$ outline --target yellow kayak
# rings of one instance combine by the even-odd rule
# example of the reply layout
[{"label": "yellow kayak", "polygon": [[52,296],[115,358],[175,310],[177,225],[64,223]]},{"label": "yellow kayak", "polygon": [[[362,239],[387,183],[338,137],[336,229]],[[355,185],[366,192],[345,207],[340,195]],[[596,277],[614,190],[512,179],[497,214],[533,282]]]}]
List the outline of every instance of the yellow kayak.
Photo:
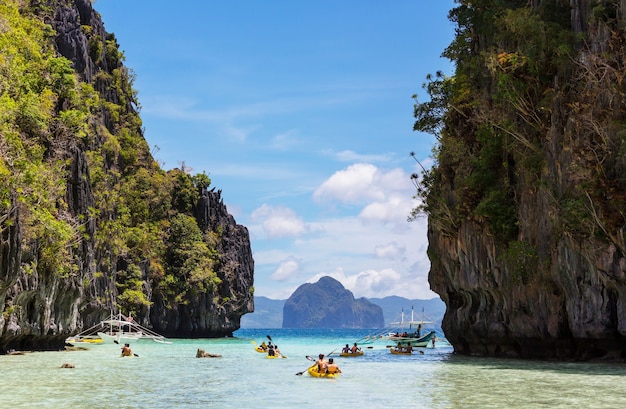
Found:
[{"label": "yellow kayak", "polygon": [[313,366],[309,367],[307,371],[308,371],[309,375],[313,377],[324,378],[337,378],[339,374],[340,373],[319,373],[317,364],[313,365]]},{"label": "yellow kayak", "polygon": [[255,346],[255,351],[258,352],[263,353],[267,353],[267,350],[265,350],[259,346],[257,346],[256,348]]},{"label": "yellow kayak", "polygon": [[361,356],[365,353],[362,351],[357,351],[356,353],[348,352],[341,352],[340,355],[342,357],[352,357]]}]

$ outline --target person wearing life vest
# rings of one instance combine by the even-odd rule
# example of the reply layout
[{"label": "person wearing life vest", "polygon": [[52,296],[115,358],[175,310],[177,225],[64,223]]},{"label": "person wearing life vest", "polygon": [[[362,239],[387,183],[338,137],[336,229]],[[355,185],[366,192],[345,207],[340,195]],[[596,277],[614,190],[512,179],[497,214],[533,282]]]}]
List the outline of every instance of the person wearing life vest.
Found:
[{"label": "person wearing life vest", "polygon": [[334,363],[334,359],[333,358],[329,358],[328,363],[326,367],[326,373],[331,374],[337,373],[341,373],[343,371],[341,371],[336,363]]}]

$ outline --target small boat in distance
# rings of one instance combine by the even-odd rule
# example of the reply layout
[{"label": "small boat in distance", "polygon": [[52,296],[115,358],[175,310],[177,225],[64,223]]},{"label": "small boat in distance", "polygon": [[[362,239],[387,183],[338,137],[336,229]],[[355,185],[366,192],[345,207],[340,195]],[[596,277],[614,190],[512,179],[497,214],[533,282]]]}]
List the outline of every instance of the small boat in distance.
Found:
[{"label": "small boat in distance", "polygon": [[404,312],[402,311],[401,321],[392,323],[390,324],[400,328],[394,332],[389,332],[386,338],[395,343],[400,343],[403,345],[410,345],[413,347],[427,347],[436,334],[434,329],[423,335],[422,330],[423,326],[429,324],[433,323],[425,320],[423,310],[422,313],[422,317],[419,321],[415,319],[413,307],[411,313],[411,318],[409,321],[405,321],[404,316]]},{"label": "small boat in distance", "polygon": [[167,344],[172,343],[163,336],[155,332],[136,323],[131,316],[126,317],[122,313],[115,315],[111,315],[110,319],[102,321],[98,324],[76,335],[66,339],[66,343],[76,346],[88,347],[94,345],[112,343],[121,344],[134,342],[142,340],[151,340],[155,342]]},{"label": "small boat in distance", "polygon": [[101,324],[104,331],[98,331],[97,335],[104,340],[105,343],[117,343],[119,344],[128,343],[141,340],[151,340],[155,342],[170,344],[170,342],[163,336],[136,323],[132,317],[133,316],[125,317],[121,313],[116,316],[112,316],[109,320],[102,321]]},{"label": "small boat in distance", "polygon": [[342,357],[355,357],[364,355],[364,352],[362,351],[359,351],[355,352],[341,352],[340,355]]}]

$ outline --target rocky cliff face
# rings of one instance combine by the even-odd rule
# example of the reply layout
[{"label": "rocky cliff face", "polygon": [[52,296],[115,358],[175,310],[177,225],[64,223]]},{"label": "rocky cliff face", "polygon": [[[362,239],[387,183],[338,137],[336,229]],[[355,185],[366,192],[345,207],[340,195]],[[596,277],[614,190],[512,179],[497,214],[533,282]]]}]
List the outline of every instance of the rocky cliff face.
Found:
[{"label": "rocky cliff face", "polygon": [[345,289],[341,283],[330,277],[322,277],[316,284],[302,284],[286,301],[283,308],[283,328],[384,328],[383,309],[363,298],[355,300],[353,295],[350,291]]},{"label": "rocky cliff face", "polygon": [[[55,104],[37,122],[18,112],[16,121],[4,115],[0,151],[0,175],[7,180],[0,190],[0,354],[9,349],[61,349],[65,338],[125,308],[143,325],[163,332],[170,337],[219,337],[232,334],[239,326],[240,317],[253,309],[253,262],[247,228],[237,224],[224,205],[220,191],[207,191],[206,183],[193,187],[190,176],[175,170],[167,173],[158,168],[143,136],[130,74],[123,64],[115,37],[107,32],[89,0],[20,2],[9,0],[2,10],[20,10],[21,20],[12,15],[0,15],[0,35],[10,36],[16,21],[43,21],[55,33],[51,42],[40,44],[44,63],[60,77],[36,79],[46,85],[33,90]],[[171,235],[171,219],[179,213],[189,214],[205,238],[207,261],[203,261],[201,291],[187,291],[193,284],[185,284],[184,267],[174,269],[166,263],[164,248]],[[17,162],[30,164],[31,157],[18,157],[4,141],[9,131],[22,143],[43,151],[39,170],[52,169],[50,179],[58,178],[63,187],[41,194],[51,205],[44,209],[39,201],[31,199],[38,191],[25,191],[27,171],[16,166]],[[62,59],[45,59],[51,47],[72,63],[67,70]],[[20,91],[6,97],[19,99]],[[24,72],[37,72],[26,67]]]},{"label": "rocky cliff face", "polygon": [[[464,81],[472,74],[482,85],[472,92],[475,107],[462,106],[464,101],[456,100],[455,112],[449,112],[442,136],[441,153],[430,196],[429,254],[432,264],[428,282],[448,305],[442,328],[457,352],[465,354],[555,359],[626,359],[626,169],[624,129],[626,122],[626,94],[623,87],[626,4],[622,1],[593,2],[581,0],[557,2],[533,1],[531,6],[522,1],[507,14],[493,6],[495,32],[481,37],[481,28],[474,31],[472,56],[458,63],[457,81]],[[531,22],[533,31],[558,27],[563,39],[573,33],[571,54],[560,67],[549,52],[537,57],[524,45],[531,44],[536,51],[550,34],[543,32],[539,38],[524,34],[518,15]],[[470,71],[464,63],[477,56],[478,50],[487,52],[479,74]],[[508,29],[525,43],[505,36]],[[498,152],[488,167],[484,165],[493,151]],[[457,148],[465,153],[451,159]],[[497,186],[498,193],[483,182]],[[494,141],[507,141],[496,146]],[[564,39],[558,46],[566,47]]]},{"label": "rocky cliff face", "polygon": [[204,231],[221,231],[221,236],[216,248],[219,255],[216,270],[221,283],[216,293],[201,293],[193,296],[187,302],[178,304],[171,309],[158,297],[150,312],[150,322],[156,331],[170,337],[215,337],[232,336],[232,332],[240,327],[240,319],[245,313],[254,311],[254,301],[251,286],[253,282],[254,262],[250,245],[249,233],[245,226],[238,225],[229,213],[221,198],[221,191],[214,192],[203,189],[196,211],[196,217]]}]

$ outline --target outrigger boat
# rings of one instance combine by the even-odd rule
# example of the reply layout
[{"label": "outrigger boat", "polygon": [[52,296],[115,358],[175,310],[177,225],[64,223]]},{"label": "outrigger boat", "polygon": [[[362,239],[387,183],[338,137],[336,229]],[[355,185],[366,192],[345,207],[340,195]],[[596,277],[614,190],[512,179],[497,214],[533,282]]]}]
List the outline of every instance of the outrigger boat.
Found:
[{"label": "outrigger boat", "polygon": [[[436,334],[436,332],[431,330],[423,336],[421,333],[423,325],[432,324],[432,322],[424,320],[424,316],[422,311],[422,320],[416,320],[414,316],[414,312],[412,307],[411,316],[411,320],[407,321],[404,320],[404,312],[402,311],[401,321],[392,323],[390,325],[399,326],[401,330],[394,332],[389,332],[385,338],[396,343],[400,343],[403,345],[409,344],[413,347],[427,347]],[[408,325],[408,331],[403,329]]]},{"label": "outrigger boat", "polygon": [[172,343],[163,336],[155,332],[136,323],[131,316],[125,317],[121,313],[115,316],[111,315],[110,319],[102,321],[98,324],[74,336],[66,338],[66,342],[74,346],[88,346],[100,344],[114,343],[121,344],[134,342],[142,340],[151,340],[155,342],[168,344]]},{"label": "outrigger boat", "polygon": [[105,343],[128,343],[141,340],[151,340],[155,342],[170,344],[170,342],[163,336],[155,332],[136,323],[132,317],[124,317],[121,313],[116,316],[101,322],[102,327],[106,331],[98,331],[97,334],[103,339]]}]

